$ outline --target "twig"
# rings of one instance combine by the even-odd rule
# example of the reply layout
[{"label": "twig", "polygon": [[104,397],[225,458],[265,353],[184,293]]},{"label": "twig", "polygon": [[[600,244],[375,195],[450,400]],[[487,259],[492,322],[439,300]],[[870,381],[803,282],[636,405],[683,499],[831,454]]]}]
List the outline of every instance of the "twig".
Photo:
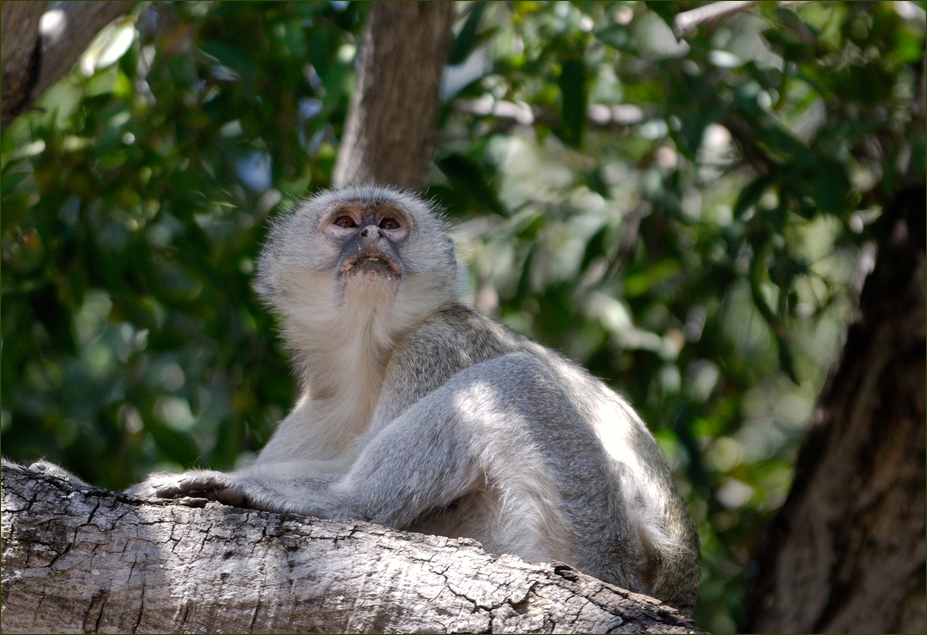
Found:
[{"label": "twig", "polygon": [[[749,9],[756,5],[760,2],[751,0],[749,1],[720,1],[709,4],[678,14],[675,19],[674,33],[680,38],[691,34],[701,25],[708,22],[714,22],[735,13]],[[806,0],[788,0],[777,3],[777,6],[788,6],[798,4],[803,4]]]}]

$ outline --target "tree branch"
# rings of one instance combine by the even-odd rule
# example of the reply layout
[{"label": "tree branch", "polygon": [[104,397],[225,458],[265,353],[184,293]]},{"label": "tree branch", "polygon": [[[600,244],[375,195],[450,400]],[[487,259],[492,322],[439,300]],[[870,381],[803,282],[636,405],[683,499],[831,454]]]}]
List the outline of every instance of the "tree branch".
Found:
[{"label": "tree branch", "polygon": [[105,490],[86,488],[6,462],[2,469],[2,576],[4,632],[640,632],[694,633],[693,623],[656,600],[614,587],[563,564],[528,564],[513,556],[486,554],[475,541],[401,532],[362,522],[341,522],[236,508],[197,499],[144,502]]},{"label": "tree branch", "polygon": [[433,147],[440,102],[439,93],[441,75],[447,58],[455,9],[453,2],[377,2],[372,5],[360,55],[355,92],[352,99],[341,148],[332,179],[335,186],[365,183],[389,184],[416,190],[424,189],[428,163]]},{"label": "tree branch", "polygon": [[41,60],[41,48],[38,36],[38,27],[44,8],[45,2],[7,2],[0,3],[0,18],[2,46],[2,128],[5,129],[9,122],[28,107],[33,85],[37,81],[39,65]]},{"label": "tree branch", "polygon": [[[752,0],[750,1],[733,0],[729,1],[721,1],[708,4],[677,14],[674,21],[674,32],[678,38],[690,35],[696,31],[699,26],[708,23],[714,23],[732,14],[749,9],[759,4],[759,1]],[[777,6],[787,6],[804,3],[805,0],[786,0],[777,3]]]},{"label": "tree branch", "polygon": [[[129,1],[107,2],[52,2],[47,4],[43,2],[5,2],[0,5],[3,41],[2,66],[3,81],[2,126],[3,130],[15,118],[27,110],[40,95],[71,68],[99,31],[116,18],[128,11],[137,2]],[[45,28],[39,27],[44,14],[50,14],[46,19]]]},{"label": "tree branch", "polygon": [[129,11],[136,3],[132,1],[92,2],[79,2],[53,2],[49,4],[48,11],[59,11],[62,22],[60,29],[42,33],[44,49],[42,68],[33,94],[34,98],[40,95],[71,68],[100,30],[114,20]]}]

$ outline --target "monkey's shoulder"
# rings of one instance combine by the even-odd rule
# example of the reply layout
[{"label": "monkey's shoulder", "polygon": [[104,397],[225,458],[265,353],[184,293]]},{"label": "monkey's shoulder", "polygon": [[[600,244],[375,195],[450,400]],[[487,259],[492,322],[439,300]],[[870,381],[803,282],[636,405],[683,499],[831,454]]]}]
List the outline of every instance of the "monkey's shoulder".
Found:
[{"label": "monkey's shoulder", "polygon": [[386,373],[386,386],[401,386],[418,394],[429,392],[463,369],[510,353],[524,350],[532,345],[531,341],[473,310],[458,304],[452,304],[433,313],[397,344],[392,354]]},{"label": "monkey's shoulder", "polygon": [[436,312],[424,321],[397,346],[396,355],[419,360],[431,359],[438,363],[448,363],[459,369],[523,349],[529,340],[487,317],[459,304],[453,304]]}]

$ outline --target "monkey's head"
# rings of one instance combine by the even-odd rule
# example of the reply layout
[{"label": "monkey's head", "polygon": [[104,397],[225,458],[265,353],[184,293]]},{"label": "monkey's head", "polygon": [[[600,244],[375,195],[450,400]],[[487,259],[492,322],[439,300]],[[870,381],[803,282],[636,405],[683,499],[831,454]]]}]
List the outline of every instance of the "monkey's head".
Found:
[{"label": "monkey's head", "polygon": [[384,326],[391,330],[408,328],[454,297],[457,278],[457,267],[452,244],[441,217],[425,202],[409,194],[382,187],[355,186],[320,193],[300,205],[272,228],[258,263],[257,291],[285,321],[285,330],[304,329],[324,330],[326,325],[373,316],[388,320]]}]

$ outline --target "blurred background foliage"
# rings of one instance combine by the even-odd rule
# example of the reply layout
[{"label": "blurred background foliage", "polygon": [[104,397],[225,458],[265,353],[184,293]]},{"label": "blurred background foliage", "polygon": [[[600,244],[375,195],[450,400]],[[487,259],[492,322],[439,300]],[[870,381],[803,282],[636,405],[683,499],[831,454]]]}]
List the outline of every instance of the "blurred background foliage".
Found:
[{"label": "blurred background foliage", "polygon": [[[764,3],[675,37],[676,16],[702,2],[508,2],[460,4],[428,194],[446,207],[469,276],[463,296],[482,311],[576,359],[626,395],[643,415],[667,453],[699,528],[705,566],[696,621],[710,632],[734,631],[757,540],[789,490],[792,460],[851,314],[860,274],[871,262],[870,241],[882,210],[902,186],[924,181],[925,132],[912,113],[924,48],[925,2]],[[101,487],[122,488],[154,469],[231,468],[252,458],[292,403],[295,387],[273,319],[249,289],[255,260],[270,219],[329,182],[354,80],[354,61],[368,6],[355,2],[146,3],[102,32],[75,68],[2,136],[2,443],[5,456],[28,462],[46,456]]]}]

